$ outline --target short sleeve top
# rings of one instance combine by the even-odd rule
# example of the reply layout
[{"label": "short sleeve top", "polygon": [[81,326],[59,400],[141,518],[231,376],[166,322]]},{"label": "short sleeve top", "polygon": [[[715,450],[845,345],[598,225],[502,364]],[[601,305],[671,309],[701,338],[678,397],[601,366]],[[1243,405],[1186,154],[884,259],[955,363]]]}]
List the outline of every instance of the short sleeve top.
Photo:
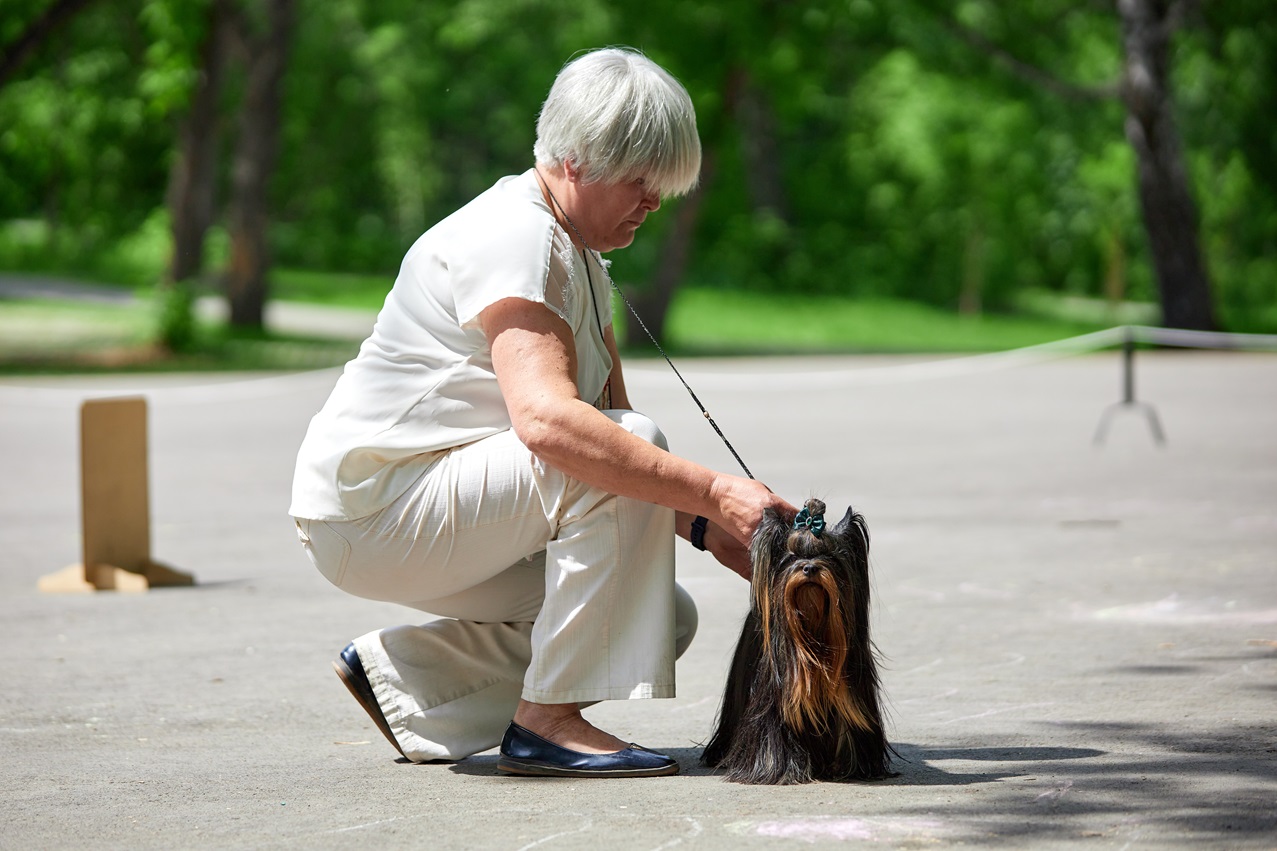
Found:
[{"label": "short sleeve top", "polygon": [[374,513],[401,495],[442,452],[512,428],[493,368],[491,348],[478,321],[484,308],[506,298],[519,298],[543,305],[567,322],[576,346],[578,395],[591,402],[602,397],[613,363],[601,333],[611,322],[610,293],[598,254],[579,254],[548,208],[533,169],[519,176],[507,177],[422,235],[409,250],[369,338],[345,367],[326,403],[311,421],[297,457],[290,512],[295,517],[322,520],[352,520]]}]

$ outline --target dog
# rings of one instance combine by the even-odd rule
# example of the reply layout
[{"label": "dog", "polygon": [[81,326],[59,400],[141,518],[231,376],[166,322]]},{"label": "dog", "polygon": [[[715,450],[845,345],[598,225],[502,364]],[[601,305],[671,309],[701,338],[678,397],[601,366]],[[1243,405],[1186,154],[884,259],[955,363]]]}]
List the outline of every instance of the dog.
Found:
[{"label": "dog", "polygon": [[891,748],[883,732],[876,653],[869,634],[868,530],[863,517],[849,507],[837,526],[825,528],[823,501],[810,498],[796,517],[786,518],[769,508],[751,540],[751,606],[735,651],[714,734],[702,753],[703,764],[724,770],[727,780],[749,784],[789,785],[817,781],[875,780],[891,776]]}]

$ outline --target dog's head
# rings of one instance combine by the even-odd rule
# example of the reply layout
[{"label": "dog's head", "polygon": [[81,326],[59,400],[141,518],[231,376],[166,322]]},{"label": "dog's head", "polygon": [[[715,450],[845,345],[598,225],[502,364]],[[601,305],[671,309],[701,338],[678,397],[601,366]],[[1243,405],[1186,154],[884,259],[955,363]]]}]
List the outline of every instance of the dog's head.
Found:
[{"label": "dog's head", "polygon": [[811,498],[796,516],[785,516],[768,509],[751,542],[753,603],[759,614],[764,638],[764,663],[787,692],[784,712],[786,723],[797,731],[824,727],[830,707],[853,727],[868,729],[873,723],[850,695],[857,683],[847,682],[873,651],[868,642],[869,585],[868,574],[868,531],[862,516],[849,507],[841,520],[831,528],[824,522],[825,503]]},{"label": "dog's head", "polygon": [[[867,608],[869,534],[863,517],[850,507],[839,522],[831,528],[825,522],[825,503],[811,498],[796,516],[785,516],[768,508],[754,535],[751,545],[754,605],[765,614],[782,604],[801,620],[802,631],[814,634],[822,628],[843,602],[855,602],[854,609]],[[843,614],[855,616],[855,610]]]}]

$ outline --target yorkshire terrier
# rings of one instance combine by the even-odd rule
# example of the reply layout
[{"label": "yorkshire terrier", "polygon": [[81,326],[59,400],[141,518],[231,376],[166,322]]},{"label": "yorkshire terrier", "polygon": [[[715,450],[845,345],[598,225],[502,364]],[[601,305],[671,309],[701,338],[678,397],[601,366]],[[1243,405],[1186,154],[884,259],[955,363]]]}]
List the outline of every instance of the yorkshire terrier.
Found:
[{"label": "yorkshire terrier", "polygon": [[735,651],[715,731],[701,758],[706,765],[723,769],[727,780],[743,783],[788,785],[816,781],[873,780],[891,776],[891,749],[883,731],[875,650],[869,636],[868,531],[862,516],[849,507],[843,519],[830,530],[824,524],[825,503],[811,498],[792,521],[769,509],[751,541],[751,606]]}]

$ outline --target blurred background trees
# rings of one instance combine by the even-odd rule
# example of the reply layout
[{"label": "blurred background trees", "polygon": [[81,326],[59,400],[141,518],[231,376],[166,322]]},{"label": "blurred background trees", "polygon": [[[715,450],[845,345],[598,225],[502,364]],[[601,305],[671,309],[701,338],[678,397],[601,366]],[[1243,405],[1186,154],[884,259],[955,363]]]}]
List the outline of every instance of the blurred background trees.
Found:
[{"label": "blurred background trees", "polygon": [[1168,325],[1277,332],[1277,21],[1265,0],[1033,0],[1012,4],[983,0],[758,0],[749,4],[663,0],[635,3],[466,0],[427,4],[405,0],[135,0],[123,2],[0,0],[0,265],[120,263],[163,245],[165,286],[215,283],[229,298],[234,323],[260,325],[273,267],[379,273],[391,280],[404,251],[420,232],[495,181],[530,166],[536,112],[558,67],[581,49],[615,43],[639,47],[682,79],[696,102],[706,158],[701,189],[654,216],[613,269],[656,332],[680,284],[748,290],[912,299],[965,312],[1010,311],[1040,293],[1159,302]]}]

